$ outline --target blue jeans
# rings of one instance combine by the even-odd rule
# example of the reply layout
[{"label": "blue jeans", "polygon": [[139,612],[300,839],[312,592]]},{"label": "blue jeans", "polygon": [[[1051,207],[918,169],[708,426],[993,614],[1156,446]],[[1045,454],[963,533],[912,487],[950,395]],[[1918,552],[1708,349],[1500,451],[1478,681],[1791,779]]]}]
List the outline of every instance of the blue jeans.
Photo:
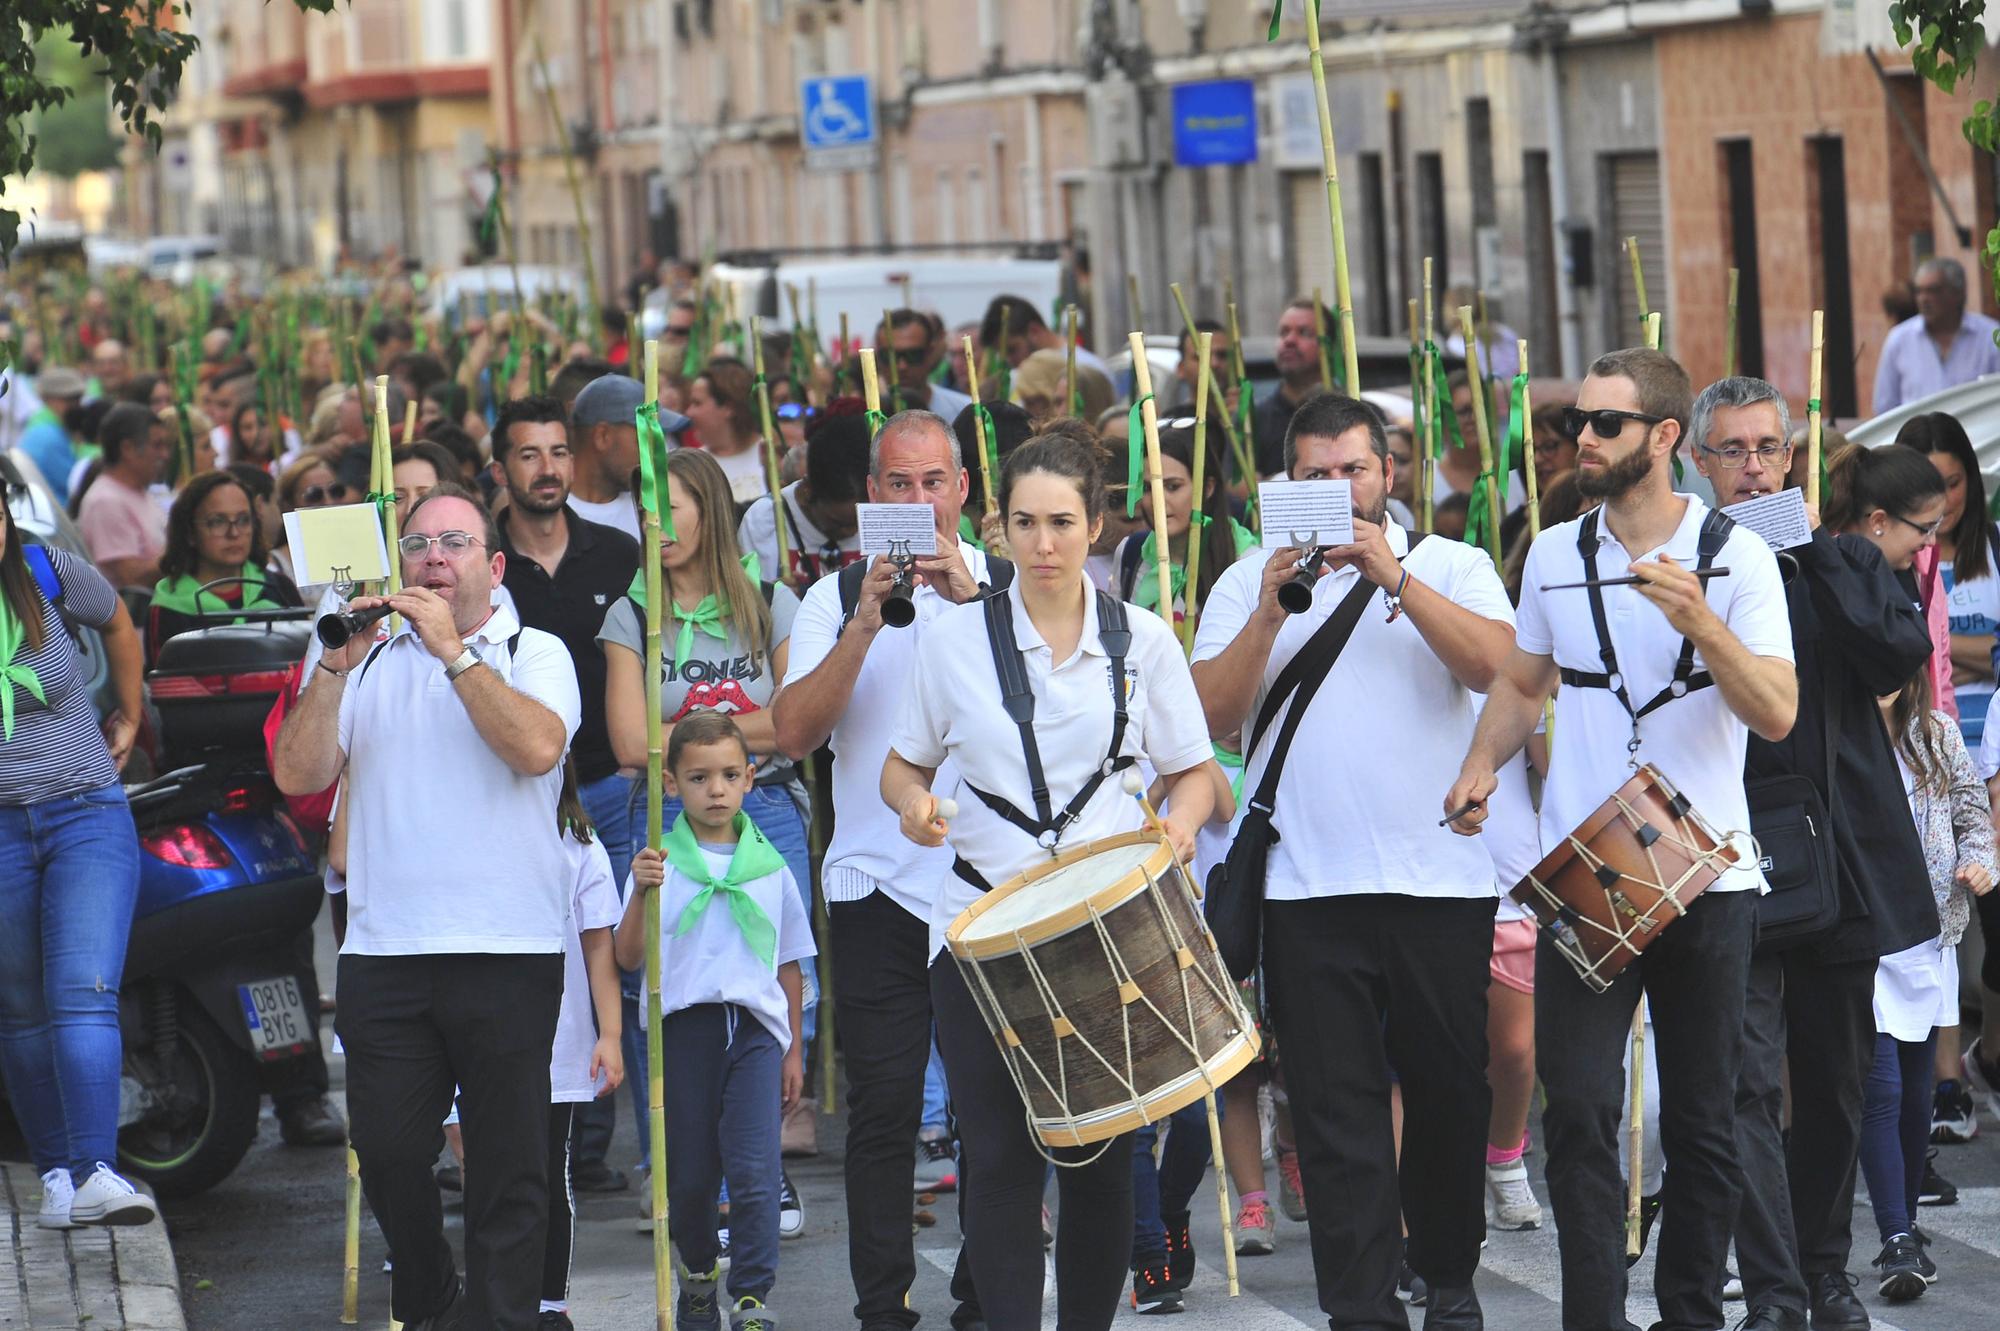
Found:
[{"label": "blue jeans", "polygon": [[[1160,1125],[1146,1124],[1135,1132],[1133,1167],[1134,1228],[1132,1250],[1132,1269],[1163,1262],[1167,1255],[1165,1221],[1168,1216],[1184,1223],[1194,1191],[1198,1188],[1209,1161],[1211,1144],[1204,1101],[1197,1101],[1169,1115],[1167,1137],[1156,1166],[1153,1152]],[[1216,1102],[1220,1114],[1221,1097]]]},{"label": "blue jeans", "polygon": [[948,1087],[942,1058],[937,1043],[934,1023],[931,1035],[929,1055],[924,1078],[922,1115],[920,1122],[920,1135],[937,1136],[949,1133]]},{"label": "blue jeans", "polygon": [[779,1254],[780,1078],[783,1055],[775,1038],[753,1015],[736,1005],[700,1004],[666,1015],[663,1021],[663,1057],[676,1070],[663,1089],[667,1127],[670,1234],[687,1271],[705,1276],[718,1263],[718,1192],[728,1181],[731,1263],[726,1285],[732,1302],[747,1295],[764,1300],[775,1282]]},{"label": "blue jeans", "polygon": [[[753,787],[744,801],[743,810],[783,857],[797,882],[809,921],[812,915],[812,883],[805,821],[788,786]],[[651,1167],[647,1098],[648,1064],[643,1005],[638,1001],[643,970],[626,973],[623,978],[624,1018],[623,1050],[640,1143],[641,1168]],[[815,1035],[818,986],[815,965],[803,964],[802,1038],[808,1045]],[[629,844],[635,853],[644,840],[645,783],[634,781],[628,799]],[[684,808],[681,802],[671,798],[663,800],[662,829],[669,828]],[[614,866],[622,895],[630,858],[623,869]]]},{"label": "blue jeans", "polygon": [[581,801],[609,858],[615,880],[621,884],[630,869],[635,843],[631,793],[638,783],[615,772],[610,775],[582,786],[579,793]]},{"label": "blue jeans", "polygon": [[1865,1085],[1860,1159],[1881,1241],[1912,1232],[1918,1193],[1926,1163],[1932,1107],[1935,1031],[1923,1042],[1902,1042],[1887,1034],[1877,1033],[1874,1060]]},{"label": "blue jeans", "polygon": [[119,987],[137,895],[139,863],[136,830],[121,786],[116,785],[24,806],[0,806],[0,1070],[38,1172],[67,1167],[82,1180],[97,1162],[116,1162],[121,1046],[118,1012]]}]

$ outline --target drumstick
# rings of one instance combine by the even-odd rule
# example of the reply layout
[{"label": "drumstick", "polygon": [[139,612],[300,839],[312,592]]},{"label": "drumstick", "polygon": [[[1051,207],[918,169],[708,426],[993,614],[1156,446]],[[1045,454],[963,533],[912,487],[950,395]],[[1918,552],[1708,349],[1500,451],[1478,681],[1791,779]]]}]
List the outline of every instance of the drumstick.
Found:
[{"label": "drumstick", "polygon": [[1127,767],[1120,781],[1124,791],[1138,801],[1143,809],[1149,825],[1163,840],[1171,841],[1164,823],[1146,796],[1143,781],[1136,767]]},{"label": "drumstick", "polygon": [[[1635,575],[1615,578],[1583,581],[1560,584],[1544,584],[1540,587],[1543,592],[1578,589],[1601,588],[1636,585],[1643,580]],[[1701,580],[1729,576],[1731,570],[1726,567],[1686,570]]]},{"label": "drumstick", "polygon": [[1472,812],[1482,807],[1482,801],[1473,800],[1448,813],[1438,824],[1441,828],[1446,827]]},{"label": "drumstick", "polygon": [[952,798],[938,798],[935,802],[933,821],[947,828],[950,823],[955,820],[959,812],[958,803]]},{"label": "drumstick", "polygon": [[1233,1221],[1220,1128],[1220,1115],[1214,1090],[1210,1089],[1205,1095],[1210,1141],[1223,1234],[1228,1293],[1231,1298],[1239,1295],[1237,1256],[1234,1241]]},{"label": "drumstick", "polygon": [[1635,1005],[1631,1037],[1631,1081],[1628,1165],[1629,1180],[1626,1211],[1626,1255],[1635,1259],[1641,1252],[1641,1197],[1643,1162],[1644,1060],[1645,1040],[1644,1026],[1645,1006],[1643,999]]}]

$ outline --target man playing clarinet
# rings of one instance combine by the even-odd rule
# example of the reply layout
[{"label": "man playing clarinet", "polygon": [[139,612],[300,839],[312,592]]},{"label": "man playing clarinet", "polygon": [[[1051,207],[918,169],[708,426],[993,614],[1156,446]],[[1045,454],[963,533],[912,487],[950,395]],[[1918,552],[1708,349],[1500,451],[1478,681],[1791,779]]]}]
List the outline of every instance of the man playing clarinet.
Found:
[{"label": "man playing clarinet", "polygon": [[[1693,402],[1683,367],[1658,351],[1628,348],[1595,361],[1568,419],[1579,444],[1578,487],[1602,507],[1542,533],[1527,558],[1514,652],[1495,680],[1460,775],[1442,801],[1460,833],[1479,832],[1500,765],[1522,747],[1560,676],[1551,764],[1540,813],[1543,846],[1557,846],[1644,763],[1654,765],[1714,827],[1726,832],[1750,827],[1742,770],[1749,733],[1775,742],[1790,732],[1798,706],[1790,623],[1775,558],[1763,540],[1671,486],[1671,466]],[[1643,989],[1657,1034],[1663,1150],[1671,1162],[1655,1285],[1664,1327],[1723,1327],[1722,1285],[1740,1174],[1734,1156],[1734,1107],[1760,870],[1747,861],[1729,869],[1600,994],[1586,985],[1545,931],[1539,946],[1536,994],[1538,1069],[1547,1093],[1548,1182],[1560,1238],[1563,1331],[1628,1331],[1619,1152],[1625,1039]],[[1552,584],[1585,583],[1596,587],[1545,591]]]}]

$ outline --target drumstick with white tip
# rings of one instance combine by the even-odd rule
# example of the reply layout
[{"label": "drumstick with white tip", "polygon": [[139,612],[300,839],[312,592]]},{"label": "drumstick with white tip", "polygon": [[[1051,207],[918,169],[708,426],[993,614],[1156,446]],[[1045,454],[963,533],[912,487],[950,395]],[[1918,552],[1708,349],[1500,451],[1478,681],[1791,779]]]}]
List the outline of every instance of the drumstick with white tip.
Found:
[{"label": "drumstick with white tip", "polygon": [[956,801],[950,798],[938,798],[935,803],[932,821],[948,832],[949,824],[958,817],[959,807]]},{"label": "drumstick with white tip", "polygon": [[1171,841],[1164,823],[1146,795],[1143,781],[1136,767],[1126,767],[1120,780],[1124,791],[1138,801],[1144,811],[1149,826],[1164,840]]}]

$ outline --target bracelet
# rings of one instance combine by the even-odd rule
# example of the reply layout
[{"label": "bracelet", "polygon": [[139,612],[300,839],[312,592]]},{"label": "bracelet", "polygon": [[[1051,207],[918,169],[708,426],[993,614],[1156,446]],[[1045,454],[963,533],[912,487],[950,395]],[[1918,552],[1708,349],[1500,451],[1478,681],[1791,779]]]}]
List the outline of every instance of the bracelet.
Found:
[{"label": "bracelet", "polygon": [[1385,589],[1384,600],[1389,612],[1385,622],[1392,623],[1402,614],[1402,596],[1410,580],[1410,573],[1404,568],[1395,591],[1390,592]]},{"label": "bracelet", "polygon": [[346,678],[349,672],[335,669],[326,664],[325,660],[322,659],[316,662],[317,668],[326,672],[337,678],[343,679]]}]

